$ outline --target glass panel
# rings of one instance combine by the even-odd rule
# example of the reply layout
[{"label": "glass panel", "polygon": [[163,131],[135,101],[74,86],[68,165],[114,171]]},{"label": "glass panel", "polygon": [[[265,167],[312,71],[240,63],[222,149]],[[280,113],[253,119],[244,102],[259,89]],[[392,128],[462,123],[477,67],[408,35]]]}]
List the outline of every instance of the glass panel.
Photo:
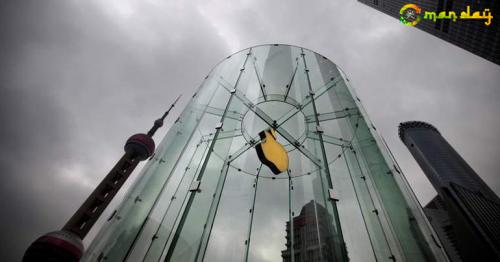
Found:
[{"label": "glass panel", "polygon": [[[350,175],[351,175],[345,161],[345,156],[343,153],[331,160],[329,167],[332,174],[332,179],[334,187],[334,191],[339,200],[337,203],[341,225],[343,226],[343,236],[346,243],[349,257],[352,261],[375,261],[375,256],[370,236],[367,231],[365,212],[360,207],[360,199],[358,199],[356,192],[353,187],[353,182]],[[370,211],[369,209],[370,215],[375,215]],[[387,256],[382,260],[386,260]]]},{"label": "glass panel", "polygon": [[[325,205],[329,205],[328,201],[322,193],[322,182],[318,172],[312,173],[314,174],[292,178],[292,184],[293,225],[294,247],[295,261],[335,261],[335,256],[332,247],[335,247],[335,242],[334,227],[333,223],[334,219],[330,214]],[[289,255],[289,248],[285,254]]]},{"label": "glass panel", "polygon": [[166,259],[170,261],[194,261],[200,251],[201,239],[206,227],[207,217],[219,178],[227,172],[226,166],[223,160],[214,155],[216,154],[224,158],[227,157],[228,150],[231,145],[231,140],[223,140],[219,141],[214,141],[213,151],[209,149],[209,154],[205,161],[207,161],[202,168],[196,180],[200,181],[200,191],[191,191],[184,214],[180,219],[179,226],[170,245],[172,247],[166,255]]},{"label": "glass panel", "polygon": [[[391,248],[389,245],[386,234],[383,230],[378,211],[371,194],[370,194],[367,180],[372,179],[364,174],[358,161],[355,151],[350,149],[344,151],[343,156],[346,164],[347,173],[354,189],[354,198],[356,199],[359,210],[364,221],[360,228],[364,227],[367,232],[363,232],[365,243],[367,238],[371,247],[376,252],[374,252],[378,260],[383,260],[392,256]],[[362,245],[352,245],[357,250],[352,253],[358,253],[359,249]],[[357,239],[358,242],[361,239]],[[366,236],[368,233],[368,238]]]},{"label": "glass panel", "polygon": [[[250,150],[231,163],[226,181],[217,212],[216,218],[212,230],[204,260],[207,261],[240,261],[244,260],[248,229],[248,226],[252,211],[253,193],[257,171],[254,164],[258,161],[254,150]],[[251,173],[252,175],[246,173]]]},{"label": "glass panel", "polygon": [[383,161],[392,174],[394,181],[398,186],[398,194],[406,200],[405,203],[409,218],[409,222],[414,239],[421,248],[417,251],[414,248],[411,252],[422,252],[422,256],[429,260],[434,260],[434,256],[438,259],[444,259],[443,249],[437,243],[438,241],[435,233],[425,215],[415,195],[402,172],[400,167],[399,167],[382,137],[378,134],[373,124],[369,119],[367,114],[361,104],[361,100],[357,96],[354,90],[347,80],[346,84],[346,88],[351,93],[351,97],[357,105],[361,114],[366,118],[366,123],[370,125],[369,131],[373,139],[374,146],[383,159],[379,161]]},{"label": "glass panel", "polygon": [[147,250],[151,240],[155,234],[156,230],[161,223],[162,218],[162,214],[166,212],[166,205],[158,205],[158,203],[168,203],[184,177],[184,174],[187,166],[189,166],[194,156],[196,155],[198,147],[194,143],[202,138],[200,135],[195,133],[192,138],[194,138],[187,147],[183,156],[181,157],[167,183],[164,184],[159,197],[153,207],[151,212],[141,226],[138,237],[134,241],[127,257],[129,261],[137,261],[140,257],[142,258]]},{"label": "glass panel", "polygon": [[226,82],[230,84],[230,86],[234,86],[239,76],[240,70],[245,67],[244,63],[247,58],[247,54],[250,53],[248,49],[232,55],[222,62],[218,64],[217,68],[215,72],[213,72],[214,78],[217,81],[222,81]]},{"label": "glass panel", "polygon": [[262,80],[265,85],[265,89],[267,94],[284,94],[286,91],[286,85],[288,85],[291,77],[294,71],[294,63],[291,52],[292,47],[285,45],[274,45],[270,47],[268,56],[266,57],[266,61],[263,70]]},{"label": "glass panel", "polygon": [[[196,179],[201,185],[199,190],[192,190],[177,229],[165,254],[165,259],[171,261],[191,261],[203,258],[209,236],[211,232],[215,216],[226,180],[228,172],[227,160],[233,139],[219,139],[218,137],[221,131],[238,130],[240,122],[226,117],[227,112],[232,111],[240,112],[244,105],[233,97],[235,92],[231,91],[229,100],[226,104],[226,108],[221,120],[224,125],[217,127],[206,158]],[[244,82],[244,75],[249,74],[247,70],[240,70],[239,75],[235,82],[234,89],[238,89],[240,81]],[[247,54],[242,68],[244,68],[251,53]]]},{"label": "glass panel", "polygon": [[[144,254],[144,261],[158,261],[167,241],[170,237],[174,227],[179,218],[182,208],[185,204],[188,196],[190,186],[193,182],[207,152],[209,141],[203,141],[196,146],[197,150],[184,172],[183,176],[175,192],[171,195],[165,195],[171,199],[163,202],[168,204],[160,222],[151,238],[151,243],[144,241],[148,245],[147,250]],[[133,261],[137,261],[140,259],[132,260]]]},{"label": "glass panel", "polygon": [[254,212],[253,223],[250,240],[248,256],[248,261],[282,261],[282,252],[285,248],[286,240],[286,225],[289,220],[288,207],[288,179],[280,179],[262,178],[273,176],[271,172],[266,166],[261,169],[262,177],[258,182],[258,186]]}]

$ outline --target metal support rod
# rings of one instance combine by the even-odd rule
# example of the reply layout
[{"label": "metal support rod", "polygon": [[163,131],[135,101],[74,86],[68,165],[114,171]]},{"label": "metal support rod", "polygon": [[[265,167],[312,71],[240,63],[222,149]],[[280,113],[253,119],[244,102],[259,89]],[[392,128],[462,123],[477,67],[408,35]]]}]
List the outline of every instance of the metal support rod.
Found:
[{"label": "metal support rod", "polygon": [[294,224],[293,217],[292,212],[293,214],[292,199],[292,181],[291,177],[290,172],[291,171],[287,170],[288,180],[288,210],[289,216],[290,244],[290,254],[291,262],[295,262],[294,241]]},{"label": "metal support rod", "polygon": [[[126,260],[132,251],[136,243],[148,220],[156,206],[158,205],[161,193],[154,201],[142,223],[127,251],[124,260]],[[159,192],[162,193],[170,180],[172,174],[176,168],[181,158],[177,158],[167,178],[163,183]],[[207,110],[208,105],[215,95],[215,91],[210,98],[208,104],[204,109],[202,113],[202,118]],[[167,111],[164,116],[168,115],[168,113],[173,107],[180,97],[180,95]],[[188,142],[183,146],[180,155],[184,155],[183,154],[187,148]],[[197,129],[200,122],[197,122],[195,128],[193,129]],[[194,131],[190,136],[188,140],[189,141],[194,134]],[[194,95],[191,99],[191,103],[193,103]],[[156,123],[158,120],[154,122]],[[152,129],[151,128],[150,133]]]},{"label": "metal support rod", "polygon": [[[331,205],[333,209],[335,224],[337,230],[337,234],[340,241],[340,253],[335,249],[336,256],[338,261],[348,261],[347,252],[346,250],[341,227],[337,207],[334,201],[331,201]],[[318,133],[320,144],[323,162],[323,169],[326,175],[327,185],[328,183],[329,188],[333,188],[332,182],[331,175],[329,170],[328,161],[325,148],[323,142],[323,138],[321,133]],[[301,48],[301,55],[303,60],[305,72],[310,93],[310,97],[314,113],[316,117],[316,125],[319,126],[319,121],[317,118],[317,110],[315,102],[314,94],[312,88],[311,82],[303,48]]]},{"label": "metal support rod", "polygon": [[[304,155],[307,157],[314,163],[318,166],[321,166],[321,160],[316,157],[310,152],[305,148],[299,145],[297,140],[286,130],[283,127],[279,126],[276,127],[276,125],[273,118],[272,118],[262,110],[258,107],[253,104],[241,91],[237,90],[231,94],[233,98],[233,95],[243,103],[247,108],[253,112],[268,125],[276,130],[276,132],[282,136],[285,140],[296,148]],[[226,90],[230,92],[228,88],[222,85]]]},{"label": "metal support rod", "polygon": [[[386,231],[382,229],[384,238],[389,248],[391,255],[392,256],[399,255],[394,252],[394,249],[399,250],[397,251],[401,250],[401,246],[397,237],[395,237],[394,229],[390,226],[390,224],[386,222],[387,223],[388,231],[393,235],[393,239],[396,239],[395,244],[398,246],[395,248],[391,248],[390,241],[389,243],[389,238]],[[378,212],[374,199],[372,195],[373,193],[378,202],[380,202],[381,201],[376,193],[371,191],[367,181],[365,178],[364,183],[373,207]],[[362,173],[362,168],[356,152],[354,155],[355,161],[362,175],[366,177],[367,175]],[[377,215],[377,221],[378,221],[381,228],[384,229],[384,225],[381,220],[381,215]],[[388,217],[388,216],[384,208],[383,208],[381,204],[379,210],[386,216],[384,217]],[[404,256],[404,253],[400,252],[402,253],[400,254]]]},{"label": "metal support rod", "polygon": [[[355,178],[353,176],[350,168],[347,159],[345,151],[341,154],[344,156],[344,159],[347,169],[353,188],[356,199],[357,200],[359,209],[362,217],[366,232],[367,232],[369,238],[370,244],[375,260],[378,261],[377,254],[376,254],[372,238],[374,237],[370,234],[370,232],[366,220],[365,212],[363,212],[362,203],[361,205],[360,198],[360,194],[356,188],[357,188],[354,181]],[[374,210],[376,208],[375,207],[372,199],[368,191],[368,194],[372,202],[372,206]],[[384,237],[391,253],[389,244],[386,237],[384,232]],[[363,175],[360,169],[360,171],[363,177],[364,175],[364,173]],[[371,214],[366,214],[369,215]],[[378,220],[378,215],[377,218]]]},{"label": "metal support rod", "polygon": [[[194,172],[193,177],[190,182],[190,185],[192,185],[196,178],[196,174],[197,174],[200,167],[201,162],[209,155],[208,149],[209,145],[207,140],[207,145],[204,150],[202,157],[196,171]],[[175,226],[177,222],[181,216],[180,211],[176,216],[172,224],[173,228],[169,232],[167,236],[166,235],[166,240],[164,246],[162,247],[164,251],[173,232],[174,232]],[[181,205],[180,210],[186,210],[186,208],[183,208],[187,202],[189,197],[188,194],[186,194]],[[161,260],[161,255],[158,260],[158,262]]]},{"label": "metal support rod", "polygon": [[209,209],[209,212],[205,221],[205,226],[202,233],[196,252],[194,261],[199,261],[199,262],[203,261],[208,244],[209,239],[211,234],[214,222],[217,214],[218,208],[227,177],[229,169],[230,161],[224,161],[224,165],[220,175],[218,181],[212,202]]},{"label": "metal support rod", "polygon": [[297,57],[296,65],[293,73],[292,74],[291,78],[288,85],[286,87],[286,91],[283,101],[286,101],[288,97],[290,91],[296,74],[298,67],[298,59]]},{"label": "metal support rod", "polygon": [[[164,214],[161,219],[155,232],[153,236],[157,236],[163,224],[174,199],[174,198],[172,198],[167,207]],[[176,189],[173,194],[174,197],[176,196],[179,189],[183,181],[186,176],[188,169],[186,169],[186,170],[182,176]],[[149,245],[143,258],[144,262],[146,258],[150,251],[153,244],[155,238],[153,238],[150,245]],[[188,168],[191,164],[199,149],[199,146],[198,146],[189,161],[188,166]],[[202,158],[205,153],[206,149],[206,146],[204,151],[203,149]],[[144,224],[148,221],[149,215],[146,219]],[[195,176],[193,174],[193,181]],[[202,144],[200,141],[200,145]]]},{"label": "metal support rod", "polygon": [[246,242],[245,243],[246,247],[245,248],[245,254],[244,261],[246,262],[248,261],[248,257],[251,240],[251,235],[255,210],[255,205],[257,194],[258,185],[260,172],[262,168],[262,163],[261,163],[258,169],[254,185],[254,192],[252,200],[252,203],[250,215],[250,220],[249,225]]},{"label": "metal support rod", "polygon": [[[299,113],[304,108],[314,101],[313,96],[310,96],[301,101],[300,106],[295,109],[288,112],[284,115],[278,118],[279,120],[284,118],[284,120],[279,122],[277,126],[280,127],[291,118],[295,115]],[[343,79],[341,78],[340,77],[330,81],[320,88],[318,88],[315,92],[315,97],[317,98],[319,97],[328,91],[332,88]]]},{"label": "metal support rod", "polygon": [[253,64],[254,70],[256,74],[257,79],[259,83],[260,88],[263,95],[264,100],[266,101],[267,99],[267,92],[265,90],[265,84],[263,83],[261,78],[258,72],[257,67],[254,60]]}]

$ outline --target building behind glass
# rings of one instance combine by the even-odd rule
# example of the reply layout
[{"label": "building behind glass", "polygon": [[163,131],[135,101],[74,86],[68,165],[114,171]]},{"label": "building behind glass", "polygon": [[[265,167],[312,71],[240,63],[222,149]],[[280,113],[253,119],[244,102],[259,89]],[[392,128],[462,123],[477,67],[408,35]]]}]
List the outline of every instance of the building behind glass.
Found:
[{"label": "building behind glass", "polygon": [[438,14],[443,11],[455,11],[458,17],[461,12],[467,10],[467,6],[470,6],[471,13],[479,10],[481,15],[485,9],[489,9],[493,18],[489,26],[485,25],[485,19],[476,19],[464,20],[458,19],[454,22],[449,19],[436,19],[436,21],[423,19],[424,13],[421,14],[421,20],[415,27],[484,58],[500,66],[500,1],[496,0],[483,0],[479,1],[475,0],[357,0],[368,6],[376,9],[399,20],[400,16],[400,10],[404,5],[412,3],[417,5],[425,11],[434,12]]},{"label": "building behind glass", "polygon": [[[359,261],[447,261],[446,255],[400,169],[368,118],[344,73],[333,63],[324,57],[307,49],[286,45],[263,45],[243,50],[226,58],[210,72],[135,181],[122,203],[105,224],[89,247],[82,261]],[[260,143],[267,143],[258,134],[270,128],[276,130],[276,139],[287,151],[289,162],[288,170],[277,175],[259,160],[255,147]]]}]

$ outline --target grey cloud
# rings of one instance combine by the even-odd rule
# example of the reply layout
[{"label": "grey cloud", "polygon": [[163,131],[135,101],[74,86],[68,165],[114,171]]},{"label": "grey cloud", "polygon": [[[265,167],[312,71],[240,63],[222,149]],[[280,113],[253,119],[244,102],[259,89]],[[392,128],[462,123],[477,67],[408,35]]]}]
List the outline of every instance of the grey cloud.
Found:
[{"label": "grey cloud", "polygon": [[[227,55],[224,42],[212,34],[213,30],[193,8],[178,8],[177,15],[164,16],[165,9],[147,8],[141,22],[144,27],[133,27],[134,21],[118,21],[99,6],[75,1],[13,1],[1,3],[1,75],[0,103],[2,151],[0,159],[3,179],[0,190],[2,208],[10,213],[2,218],[1,261],[18,261],[26,247],[39,235],[60,228],[121,155],[124,140],[135,132],[145,132],[156,118],[168,107],[178,94],[184,94],[184,99],[166,122],[167,129],[215,61]],[[155,30],[156,39],[150,40],[138,36],[146,29]],[[157,142],[165,132],[165,128],[158,133]],[[199,45],[199,38],[203,39],[203,46]]]}]

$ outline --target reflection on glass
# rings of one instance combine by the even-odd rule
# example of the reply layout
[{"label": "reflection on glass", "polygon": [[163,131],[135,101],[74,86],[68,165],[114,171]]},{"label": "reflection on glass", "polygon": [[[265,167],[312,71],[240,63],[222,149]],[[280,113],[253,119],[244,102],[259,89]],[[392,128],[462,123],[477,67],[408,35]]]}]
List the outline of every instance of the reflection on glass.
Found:
[{"label": "reflection on glass", "polygon": [[[293,218],[293,222],[287,221],[286,224],[286,249],[280,252],[284,262],[291,262],[293,256],[295,261],[309,261],[320,262],[335,261],[334,254],[330,248],[334,244],[333,236],[325,234],[320,234],[320,232],[333,232],[332,218],[326,209],[313,200],[312,200],[302,207],[299,215]],[[292,235],[293,237],[293,255],[292,253]],[[293,228],[293,235],[291,229],[291,228]],[[294,225],[291,227],[291,222]]]}]

